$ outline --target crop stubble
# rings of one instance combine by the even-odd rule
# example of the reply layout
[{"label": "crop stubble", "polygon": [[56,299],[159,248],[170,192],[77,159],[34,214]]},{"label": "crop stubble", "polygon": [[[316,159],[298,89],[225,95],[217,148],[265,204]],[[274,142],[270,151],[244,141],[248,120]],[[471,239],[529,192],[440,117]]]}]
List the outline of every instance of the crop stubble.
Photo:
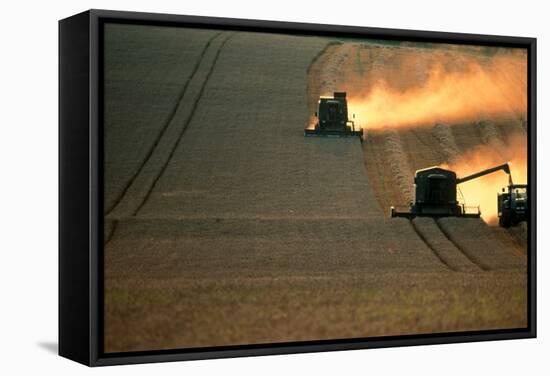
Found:
[{"label": "crop stubble", "polygon": [[[357,139],[305,139],[302,131],[322,90],[339,88],[327,78],[319,84],[318,76],[331,77],[353,57],[360,57],[359,67],[388,67],[374,60],[375,52],[345,47],[344,59],[330,54],[339,48],[327,39],[238,32],[219,49],[205,52],[218,54],[207,80],[199,78],[206,65],[199,65],[196,85],[204,87],[175,151],[168,154],[161,139],[151,155],[170,155],[167,161],[144,168],[136,179],[147,181],[158,175],[155,185],[138,212],[115,210],[107,217],[109,240],[105,248],[105,351],[110,352],[372,336],[521,327],[526,325],[526,280],[522,262],[501,255],[507,247],[483,259],[492,266],[490,271],[475,270],[432,225],[419,224],[424,235],[447,253],[436,255],[405,219],[388,220],[385,205],[404,195],[387,169],[388,160],[375,131],[363,151]],[[121,26],[105,56],[119,63],[106,66],[106,87],[115,92],[128,89],[115,77],[125,71],[141,73],[127,78],[131,87],[145,85],[142,74],[153,78],[141,98],[124,101],[124,97],[106,96],[106,110],[118,121],[107,122],[106,145],[112,156],[106,166],[106,204],[114,202],[161,127],[161,121],[174,102],[213,32],[201,31],[191,35],[188,30],[161,29],[161,40],[153,42],[162,50],[152,59],[146,46],[130,44],[134,61],[121,58],[128,53],[117,41],[138,43],[144,30],[137,26]],[[399,130],[403,155],[412,155],[404,139],[438,144],[423,128],[419,136]],[[483,247],[490,247],[489,235],[472,222],[469,226],[484,238]],[[409,170],[438,154],[416,155]],[[143,197],[129,190],[122,201],[133,202]],[[461,221],[447,221],[449,231],[461,231]],[[186,123],[176,115],[167,132]],[[391,48],[383,48],[385,61],[391,57]],[[149,103],[167,105],[162,111]],[[464,247],[478,246],[474,239]],[[324,64],[327,58],[339,64]],[[400,157],[411,164],[411,158]]]}]

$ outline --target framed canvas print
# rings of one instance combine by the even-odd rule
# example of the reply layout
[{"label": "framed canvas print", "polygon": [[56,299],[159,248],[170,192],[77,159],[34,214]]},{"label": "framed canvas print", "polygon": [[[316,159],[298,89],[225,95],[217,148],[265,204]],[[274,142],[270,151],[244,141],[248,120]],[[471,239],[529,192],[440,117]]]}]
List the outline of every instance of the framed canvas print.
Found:
[{"label": "framed canvas print", "polygon": [[91,10],[59,22],[60,153],[59,354],[87,365],[102,365],[535,337],[535,228],[536,39],[531,38],[447,33]]}]

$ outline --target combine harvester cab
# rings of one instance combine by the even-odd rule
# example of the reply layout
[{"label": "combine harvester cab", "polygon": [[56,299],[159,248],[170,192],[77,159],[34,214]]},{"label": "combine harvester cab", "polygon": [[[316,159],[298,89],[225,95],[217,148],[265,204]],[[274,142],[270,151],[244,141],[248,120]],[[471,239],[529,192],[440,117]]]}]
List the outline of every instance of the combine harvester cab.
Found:
[{"label": "combine harvester cab", "polygon": [[501,193],[498,194],[497,199],[497,203],[499,223],[500,226],[507,228],[511,226],[516,226],[523,221],[528,221],[528,200],[527,189],[529,187],[525,184],[510,184],[507,188],[503,188]]},{"label": "combine harvester cab", "polygon": [[353,120],[349,120],[348,115],[346,92],[334,92],[334,97],[320,97],[318,104],[318,110],[315,114],[317,121],[314,128],[306,128],[304,131],[305,136],[341,137],[358,137],[363,141],[363,132],[361,128],[355,128],[355,124]]},{"label": "combine harvester cab", "polygon": [[414,180],[415,186],[415,202],[410,204],[408,208],[400,211],[398,207],[391,206],[391,217],[403,217],[411,219],[417,216],[442,217],[448,217],[450,216],[468,218],[479,218],[481,214],[479,207],[468,207],[458,202],[457,197],[457,185],[497,171],[502,170],[510,176],[510,171],[508,163],[501,165],[472,174],[462,178],[457,178],[455,172],[438,167],[432,167],[416,171]]}]

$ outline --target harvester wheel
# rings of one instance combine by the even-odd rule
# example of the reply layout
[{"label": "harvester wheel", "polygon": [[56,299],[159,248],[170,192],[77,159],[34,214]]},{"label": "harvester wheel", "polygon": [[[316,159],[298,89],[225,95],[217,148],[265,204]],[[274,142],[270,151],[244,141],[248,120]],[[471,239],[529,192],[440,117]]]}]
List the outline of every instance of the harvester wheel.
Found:
[{"label": "harvester wheel", "polygon": [[505,228],[509,228],[511,224],[511,221],[509,217],[507,216],[503,216],[499,217],[499,224],[500,226]]}]

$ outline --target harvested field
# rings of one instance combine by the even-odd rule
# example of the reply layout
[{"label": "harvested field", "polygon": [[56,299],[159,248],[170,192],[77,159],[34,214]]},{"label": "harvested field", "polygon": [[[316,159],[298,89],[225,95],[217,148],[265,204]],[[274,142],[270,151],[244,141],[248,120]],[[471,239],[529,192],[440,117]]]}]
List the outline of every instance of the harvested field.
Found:
[{"label": "harvested field", "polygon": [[444,232],[442,232],[436,220],[432,218],[423,217],[419,217],[412,220],[413,227],[419,235],[428,245],[443,263],[448,266],[451,270],[458,271],[478,271],[483,270],[475,260],[471,258],[468,253],[463,252],[459,244],[457,243]]},{"label": "harvested field", "polygon": [[[400,274],[380,272],[358,276],[312,276],[269,278],[201,278],[197,280],[184,278],[156,279],[146,282],[126,280],[107,290],[105,298],[107,320],[104,327],[110,338],[109,351],[150,348],[156,349],[201,346],[283,342],[318,339],[352,338],[410,334],[515,328],[526,326],[526,279],[523,273],[457,273],[450,278],[440,273],[416,273]],[[140,294],[132,294],[138,288]]]},{"label": "harvested field", "polygon": [[[105,45],[105,160],[105,211],[110,212],[139,172],[165,131],[185,89],[212,38],[216,36],[217,32],[206,30],[187,30],[183,33],[164,27],[138,28],[127,25],[107,25]],[[153,61],[156,65],[155,69],[149,63]]]},{"label": "harvested field", "polygon": [[[413,171],[435,164],[459,165],[463,154],[494,145],[506,152],[526,130],[507,84],[501,87],[507,94],[505,117],[495,117],[491,113],[457,122],[456,115],[434,121],[422,116],[418,124],[404,126],[397,115],[385,126],[367,127],[363,144],[358,139],[304,138],[303,128],[312,122],[318,97],[339,89],[369,95],[348,82],[375,86],[384,78],[393,90],[415,90],[430,81],[433,62],[428,49],[419,50],[410,45],[388,46],[377,43],[342,42],[325,38],[120,25],[109,25],[111,32],[106,33],[105,100],[105,244],[104,255],[105,295],[105,351],[115,352],[411,334],[526,327],[527,323],[526,245],[521,230],[494,229],[481,220],[417,218],[413,221],[388,218],[389,206],[414,199]],[[496,71],[501,67],[472,49],[466,49],[468,58],[480,60]],[[514,70],[505,72],[510,81],[521,87],[523,80]],[[435,50],[437,55],[455,57],[465,52],[448,49]],[[360,105],[350,109],[363,117]],[[372,116],[374,125],[383,117]]]},{"label": "harvested field", "polygon": [[513,244],[505,243],[500,241],[486,224],[477,219],[441,218],[437,222],[443,233],[473,261],[485,270],[506,269],[521,269],[526,268],[526,260],[523,254],[517,252]]}]

